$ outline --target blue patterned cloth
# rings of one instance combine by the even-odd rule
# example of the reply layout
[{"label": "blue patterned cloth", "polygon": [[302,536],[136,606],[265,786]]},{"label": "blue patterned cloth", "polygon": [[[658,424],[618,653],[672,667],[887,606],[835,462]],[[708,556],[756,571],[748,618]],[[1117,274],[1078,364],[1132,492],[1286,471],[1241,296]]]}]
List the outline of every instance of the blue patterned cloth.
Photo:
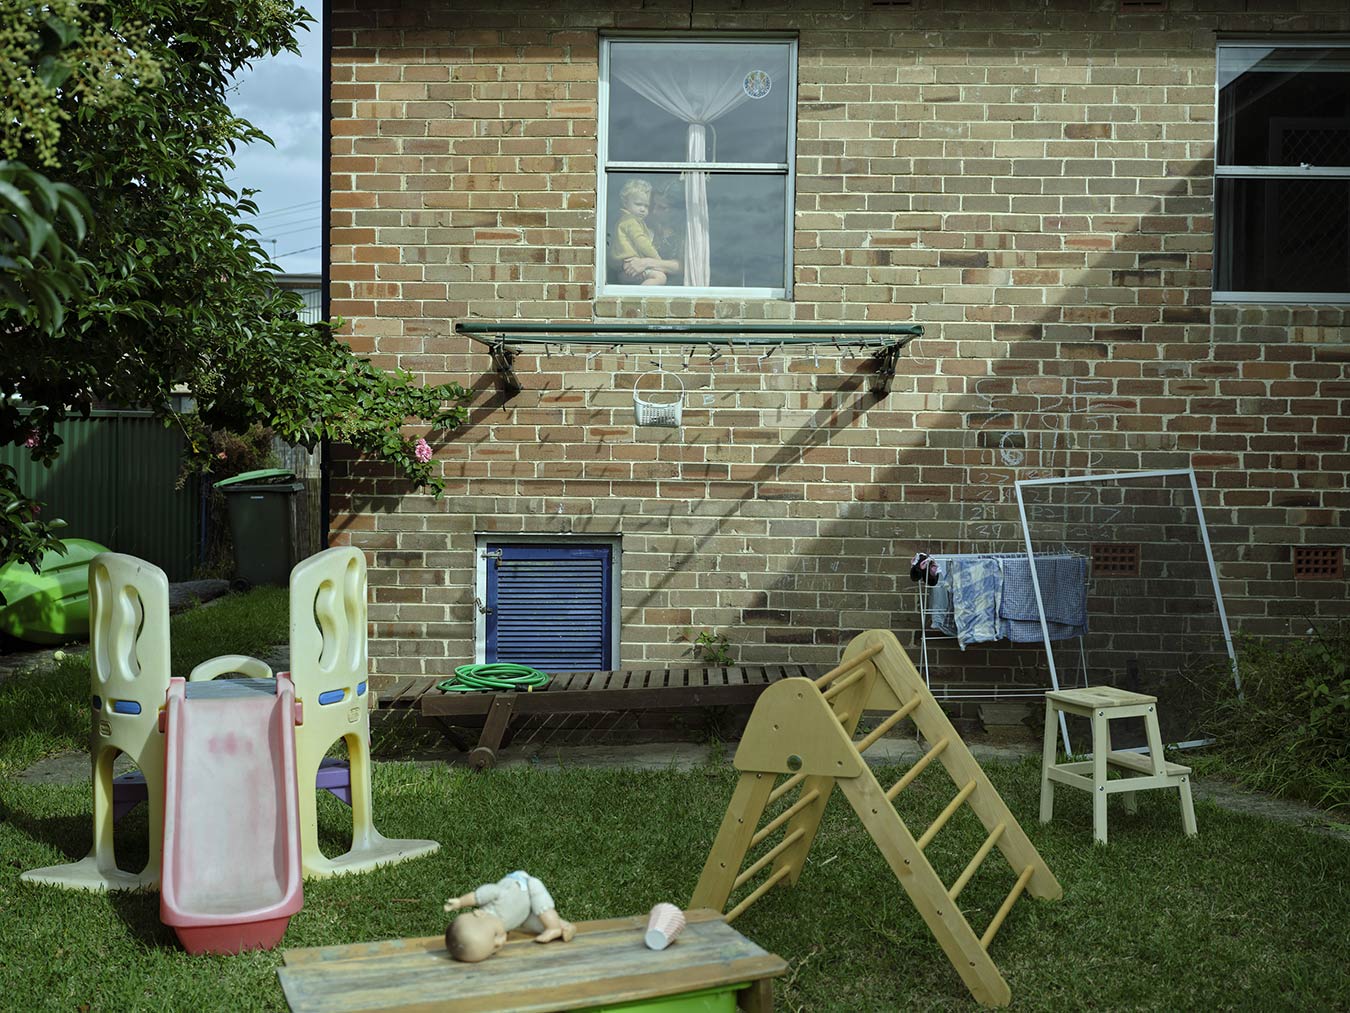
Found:
[{"label": "blue patterned cloth", "polygon": [[976,557],[957,560],[949,564],[952,613],[958,641],[963,650],[970,643],[998,640],[1000,636],[998,628],[999,606],[1003,582],[1001,562],[998,558]]},{"label": "blue patterned cloth", "polygon": [[941,571],[941,579],[939,583],[928,590],[926,607],[930,628],[949,636],[956,637],[956,629],[952,612],[951,593],[949,583],[950,565],[945,561],[940,561]]},{"label": "blue patterned cloth", "polygon": [[[1051,641],[1080,636],[1087,632],[1087,558],[1075,555],[1058,554],[1036,556],[1036,569]],[[999,635],[1013,642],[1040,642],[1043,636],[1029,561],[1023,556],[1003,559],[1003,583],[999,609]]]}]

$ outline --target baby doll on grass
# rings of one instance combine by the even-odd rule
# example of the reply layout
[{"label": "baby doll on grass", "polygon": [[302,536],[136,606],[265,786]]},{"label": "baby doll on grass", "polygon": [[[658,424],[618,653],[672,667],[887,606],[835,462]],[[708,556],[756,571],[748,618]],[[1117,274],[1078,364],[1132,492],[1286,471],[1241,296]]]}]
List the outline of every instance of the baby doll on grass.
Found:
[{"label": "baby doll on grass", "polygon": [[508,932],[516,928],[535,933],[535,942],[544,943],[559,939],[568,942],[575,936],[575,926],[558,915],[554,902],[541,881],[522,871],[516,871],[493,883],[482,885],[472,892],[445,902],[444,909],[447,913],[472,908],[453,920],[446,930],[446,949],[454,959],[465,962],[481,961],[494,954],[505,944]]}]

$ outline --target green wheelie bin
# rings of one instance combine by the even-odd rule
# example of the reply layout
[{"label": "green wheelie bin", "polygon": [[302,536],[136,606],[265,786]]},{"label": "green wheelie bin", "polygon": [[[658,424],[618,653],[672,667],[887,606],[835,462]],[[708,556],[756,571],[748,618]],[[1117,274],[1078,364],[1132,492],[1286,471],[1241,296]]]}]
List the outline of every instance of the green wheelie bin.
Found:
[{"label": "green wheelie bin", "polygon": [[305,487],[290,470],[283,469],[264,469],[243,473],[213,484],[226,498],[236,573],[233,585],[237,591],[256,585],[287,585],[295,554],[292,534],[294,525],[295,499]]}]

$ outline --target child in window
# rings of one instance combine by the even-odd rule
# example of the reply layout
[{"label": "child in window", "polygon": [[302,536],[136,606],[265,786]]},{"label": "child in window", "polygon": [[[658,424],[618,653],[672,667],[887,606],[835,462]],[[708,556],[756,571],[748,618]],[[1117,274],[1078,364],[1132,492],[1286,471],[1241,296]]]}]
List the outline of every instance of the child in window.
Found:
[{"label": "child in window", "polygon": [[644,179],[633,179],[624,184],[619,193],[621,211],[618,217],[609,251],[609,262],[631,278],[640,278],[639,285],[664,285],[667,281],[666,261],[661,257],[646,221],[651,208],[652,196],[652,185]]}]

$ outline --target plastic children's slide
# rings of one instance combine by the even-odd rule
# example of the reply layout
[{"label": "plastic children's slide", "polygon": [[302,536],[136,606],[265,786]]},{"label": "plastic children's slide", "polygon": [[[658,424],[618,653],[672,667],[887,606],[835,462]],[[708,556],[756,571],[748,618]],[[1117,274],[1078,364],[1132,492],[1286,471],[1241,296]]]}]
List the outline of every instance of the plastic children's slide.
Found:
[{"label": "plastic children's slide", "polygon": [[302,901],[301,860],[295,754],[296,706],[292,681],[283,672],[275,679],[236,679],[193,682],[172,678],[162,719],[166,735],[164,831],[161,889],[161,921],[173,927],[188,952],[233,953],[276,945]]}]

